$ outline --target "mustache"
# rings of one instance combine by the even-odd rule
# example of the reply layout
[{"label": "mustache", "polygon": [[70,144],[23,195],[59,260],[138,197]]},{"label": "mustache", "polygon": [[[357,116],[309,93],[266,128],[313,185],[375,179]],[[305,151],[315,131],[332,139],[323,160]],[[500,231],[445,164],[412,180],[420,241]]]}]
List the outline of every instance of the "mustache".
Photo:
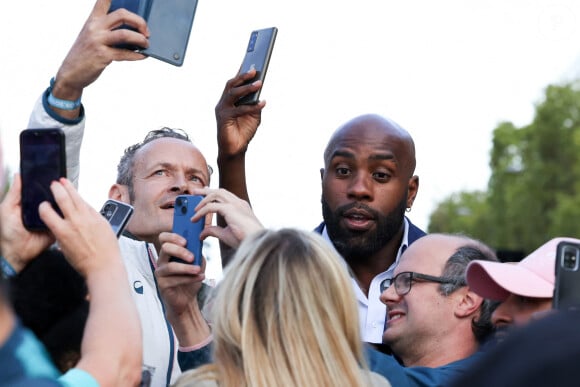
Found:
[{"label": "mustache", "polygon": [[336,213],[340,216],[344,216],[345,213],[349,211],[354,209],[359,210],[363,210],[363,211],[368,213],[374,219],[380,218],[379,217],[379,212],[374,209],[362,203],[354,202],[337,208]]}]

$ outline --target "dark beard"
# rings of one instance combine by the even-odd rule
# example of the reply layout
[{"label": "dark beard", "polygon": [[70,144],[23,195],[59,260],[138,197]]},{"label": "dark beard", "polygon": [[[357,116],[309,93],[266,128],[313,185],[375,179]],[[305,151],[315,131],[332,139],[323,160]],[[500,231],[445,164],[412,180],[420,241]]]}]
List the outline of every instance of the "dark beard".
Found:
[{"label": "dark beard", "polygon": [[[353,203],[340,207],[333,213],[324,198],[321,199],[323,216],[329,237],[337,251],[348,261],[352,259],[366,259],[382,249],[386,244],[394,238],[401,228],[404,218],[404,214],[406,207],[407,197],[405,196],[394,210],[386,216],[382,215],[375,210],[364,204],[360,203]],[[368,231],[355,231],[344,228],[340,223],[343,214],[353,208],[361,208],[371,214],[376,223],[376,229]]]}]

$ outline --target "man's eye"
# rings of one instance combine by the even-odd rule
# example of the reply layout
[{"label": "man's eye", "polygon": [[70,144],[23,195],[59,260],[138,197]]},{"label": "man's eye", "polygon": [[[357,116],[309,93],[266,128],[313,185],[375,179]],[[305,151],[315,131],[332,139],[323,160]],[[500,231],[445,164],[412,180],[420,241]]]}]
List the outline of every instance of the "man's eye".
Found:
[{"label": "man's eye", "polygon": [[385,172],[374,172],[373,175],[374,178],[378,180],[385,181],[387,181],[390,177],[391,176],[387,173]]},{"label": "man's eye", "polygon": [[191,176],[190,179],[190,181],[196,182],[200,182],[202,180],[197,176]]},{"label": "man's eye", "polygon": [[535,300],[531,298],[523,296],[518,296],[519,303],[523,305],[533,304]]},{"label": "man's eye", "polygon": [[154,172],[154,176],[155,175],[161,176],[165,174],[165,170],[158,170]]},{"label": "man's eye", "polygon": [[344,167],[339,167],[335,169],[337,170],[336,171],[337,175],[344,176],[346,176],[350,174],[350,170],[348,168]]}]

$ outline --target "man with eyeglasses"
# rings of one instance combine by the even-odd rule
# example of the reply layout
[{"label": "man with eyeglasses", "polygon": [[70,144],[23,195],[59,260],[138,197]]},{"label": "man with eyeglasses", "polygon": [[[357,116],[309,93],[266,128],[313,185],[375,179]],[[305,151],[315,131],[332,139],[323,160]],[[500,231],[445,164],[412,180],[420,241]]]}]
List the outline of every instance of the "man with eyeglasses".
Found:
[{"label": "man with eyeglasses", "polygon": [[388,308],[386,329],[383,336],[384,342],[390,346],[395,356],[390,356],[369,348],[368,355],[370,369],[387,377],[393,386],[444,386],[460,374],[479,357],[479,346],[493,330],[491,319],[494,303],[479,296],[467,286],[465,273],[467,265],[473,260],[497,261],[494,251],[481,242],[464,236],[444,234],[431,234],[417,240],[406,249],[392,277],[381,282],[381,300]]},{"label": "man with eyeglasses", "polygon": [[[387,326],[384,336],[385,340],[392,348],[395,356],[386,355],[370,346],[366,347],[369,369],[388,378],[393,387],[423,387],[446,386],[480,358],[479,346],[493,330],[490,318],[495,303],[476,295],[466,284],[465,271],[469,262],[476,260],[497,261],[495,254],[488,246],[476,240],[464,236],[440,234],[431,234],[416,241],[405,251],[393,278],[382,281],[381,301],[389,307]],[[197,346],[179,361],[185,370],[211,362],[211,338]]]}]

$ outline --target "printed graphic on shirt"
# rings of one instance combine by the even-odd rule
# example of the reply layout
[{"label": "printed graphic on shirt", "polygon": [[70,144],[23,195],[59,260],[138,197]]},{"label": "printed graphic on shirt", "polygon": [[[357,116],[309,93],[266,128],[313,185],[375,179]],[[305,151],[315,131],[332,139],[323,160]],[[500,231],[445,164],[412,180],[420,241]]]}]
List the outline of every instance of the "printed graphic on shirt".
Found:
[{"label": "printed graphic on shirt", "polygon": [[141,281],[137,280],[138,281],[134,281],[133,286],[135,292],[142,295],[144,291],[143,285],[142,285]]}]

